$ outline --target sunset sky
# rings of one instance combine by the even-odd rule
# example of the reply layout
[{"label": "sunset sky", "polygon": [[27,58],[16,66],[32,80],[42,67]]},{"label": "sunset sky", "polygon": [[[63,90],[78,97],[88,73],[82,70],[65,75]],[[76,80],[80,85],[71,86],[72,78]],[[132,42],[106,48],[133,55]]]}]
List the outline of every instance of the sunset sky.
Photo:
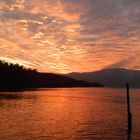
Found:
[{"label": "sunset sky", "polygon": [[106,68],[113,68],[120,67],[132,69],[140,69],[140,0],[0,0],[0,59],[10,62],[17,63],[37,69],[39,71],[45,72],[66,73],[74,71],[79,72],[94,71]]}]

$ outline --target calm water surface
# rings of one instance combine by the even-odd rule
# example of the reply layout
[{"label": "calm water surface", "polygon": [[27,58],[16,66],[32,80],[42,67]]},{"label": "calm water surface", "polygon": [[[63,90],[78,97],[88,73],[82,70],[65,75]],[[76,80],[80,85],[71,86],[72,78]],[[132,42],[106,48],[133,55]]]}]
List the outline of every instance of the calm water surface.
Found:
[{"label": "calm water surface", "polygon": [[[0,93],[0,140],[101,140],[113,140],[111,139],[120,140],[125,140],[129,139],[127,135],[127,121],[126,102],[126,98],[125,89],[98,88],[59,88],[57,89],[39,89],[32,91],[17,92],[7,93]],[[132,103],[131,105],[133,116],[133,131],[130,139],[139,140],[140,138],[140,89],[131,89],[131,99]]]}]

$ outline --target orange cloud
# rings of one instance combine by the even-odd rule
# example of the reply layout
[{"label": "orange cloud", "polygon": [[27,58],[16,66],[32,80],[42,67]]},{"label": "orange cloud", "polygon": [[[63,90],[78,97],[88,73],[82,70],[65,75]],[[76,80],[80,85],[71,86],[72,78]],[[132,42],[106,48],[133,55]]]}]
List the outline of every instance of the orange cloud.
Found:
[{"label": "orange cloud", "polygon": [[61,73],[65,73],[74,71],[78,71],[82,72],[87,71],[93,71],[111,67],[122,67],[134,69],[140,69],[139,65],[140,63],[140,40],[139,42],[140,34],[140,26],[138,17],[140,13],[139,7],[140,1],[136,0],[132,2],[124,0],[125,1],[107,1],[97,2],[97,0],[88,1],[78,0],[49,0],[32,0],[24,1],[26,0],[4,1],[0,3],[0,51],[1,59],[34,67],[40,71],[44,71]]}]

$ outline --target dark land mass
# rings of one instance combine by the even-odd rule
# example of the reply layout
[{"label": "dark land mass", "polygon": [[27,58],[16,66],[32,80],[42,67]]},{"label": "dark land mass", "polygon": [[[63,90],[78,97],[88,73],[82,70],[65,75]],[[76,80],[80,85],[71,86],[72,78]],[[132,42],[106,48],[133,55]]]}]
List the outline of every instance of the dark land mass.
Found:
[{"label": "dark land mass", "polygon": [[67,77],[63,75],[50,73],[45,73],[37,72],[36,70],[32,69],[28,69],[18,65],[18,64],[7,63],[3,61],[0,61],[0,91],[11,91],[28,89],[35,88],[45,88],[49,87],[53,88],[58,87],[101,87],[101,85],[97,83],[92,83],[85,81],[81,80],[77,80],[73,78]]},{"label": "dark land mass", "polygon": [[72,78],[74,78],[78,80],[84,80],[88,82],[93,82],[97,81],[95,82],[102,84],[106,87],[125,87],[126,83],[129,83],[130,85],[130,87],[135,88],[140,88],[140,70],[133,70],[121,68],[115,68],[113,69],[106,69],[99,71],[91,72],[79,73],[75,72],[67,74],[66,76],[68,76]]}]

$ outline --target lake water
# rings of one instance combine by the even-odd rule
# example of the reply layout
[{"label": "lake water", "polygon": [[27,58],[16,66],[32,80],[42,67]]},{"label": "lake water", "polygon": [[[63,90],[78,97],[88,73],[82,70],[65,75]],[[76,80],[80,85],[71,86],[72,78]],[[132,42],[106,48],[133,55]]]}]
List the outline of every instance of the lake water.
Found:
[{"label": "lake water", "polygon": [[[29,91],[0,93],[0,140],[110,140],[114,139],[117,140],[125,140],[129,139],[127,132],[127,121],[126,100],[126,96],[125,89],[99,88],[57,88],[55,89],[37,89],[33,91]],[[131,99],[131,107],[133,115],[133,129],[132,134],[130,139],[139,140],[140,138],[140,89],[130,89]]]}]

